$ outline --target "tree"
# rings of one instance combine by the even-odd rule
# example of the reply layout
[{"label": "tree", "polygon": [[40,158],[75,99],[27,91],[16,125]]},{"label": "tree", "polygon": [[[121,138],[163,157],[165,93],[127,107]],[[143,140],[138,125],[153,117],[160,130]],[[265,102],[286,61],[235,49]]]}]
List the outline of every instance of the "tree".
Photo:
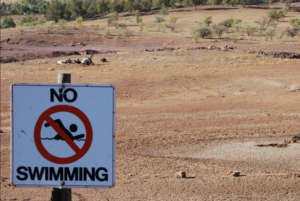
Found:
[{"label": "tree", "polygon": [[268,37],[266,39],[267,41],[269,37],[272,41],[273,36],[276,34],[276,31],[274,27],[269,27],[266,29],[267,30],[263,32],[263,34]]},{"label": "tree", "polygon": [[276,21],[280,20],[280,19],[285,17],[285,11],[283,10],[277,10],[272,7],[268,10],[267,14],[269,18],[273,21]]},{"label": "tree", "polygon": [[210,15],[205,15],[204,18],[204,23],[207,24],[208,28],[210,26],[208,25],[212,23],[212,19],[211,21],[212,16]]},{"label": "tree", "polygon": [[60,19],[63,18],[64,10],[65,9],[63,4],[58,0],[52,0],[51,3],[46,12],[46,15],[45,16],[48,21],[53,20],[56,22]]},{"label": "tree", "polygon": [[245,25],[244,23],[242,27],[243,31],[245,31],[246,32],[248,36],[255,34],[254,33],[257,29],[258,28],[253,25],[245,23]]},{"label": "tree", "polygon": [[97,15],[97,5],[96,0],[84,0],[82,5],[83,7],[84,12],[85,10],[84,14],[85,12],[85,17],[92,17],[96,15]]},{"label": "tree", "polygon": [[292,37],[292,38],[298,35],[298,33],[299,29],[295,27],[291,29],[288,27],[285,31],[287,35],[288,36]]},{"label": "tree", "polygon": [[195,10],[196,10],[196,6],[199,5],[205,4],[206,2],[206,0],[190,0],[193,5],[195,6]]},{"label": "tree", "polygon": [[175,4],[175,0],[170,0],[169,3],[169,5],[173,8]]},{"label": "tree", "polygon": [[160,13],[160,15],[164,15],[162,16],[168,15],[168,12],[166,8],[164,2],[161,6]]},{"label": "tree", "polygon": [[134,10],[134,0],[127,0],[124,6],[124,11],[131,12]]},{"label": "tree", "polygon": [[106,14],[109,13],[109,0],[101,0],[99,1],[98,1],[97,5],[97,9],[98,13],[102,14]]},{"label": "tree", "polygon": [[300,19],[295,18],[291,18],[290,17],[289,22],[293,27],[299,27],[300,25]]},{"label": "tree", "polygon": [[159,0],[153,0],[152,5],[152,9],[162,8],[161,7],[161,1]]},{"label": "tree", "polygon": [[70,11],[72,12],[71,17],[72,19],[76,19],[76,18],[81,16],[85,13],[83,13],[82,5],[82,1],[80,0],[71,0],[71,2]]}]

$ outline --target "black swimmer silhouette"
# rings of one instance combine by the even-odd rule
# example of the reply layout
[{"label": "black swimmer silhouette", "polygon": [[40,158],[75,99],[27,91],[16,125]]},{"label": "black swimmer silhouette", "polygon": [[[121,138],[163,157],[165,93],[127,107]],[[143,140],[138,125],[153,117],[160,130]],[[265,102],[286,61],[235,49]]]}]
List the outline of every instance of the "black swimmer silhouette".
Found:
[{"label": "black swimmer silhouette", "polygon": [[[77,130],[77,125],[75,124],[71,124],[70,127],[70,131],[67,129],[65,127],[61,121],[60,119],[56,119],[55,121],[61,128],[72,140],[72,141],[76,140],[80,141],[84,141],[85,140],[80,138],[82,138],[86,135],[82,134],[81,134],[74,136],[70,133],[72,132],[76,132]],[[59,133],[53,138],[40,138],[43,140],[54,140],[52,139],[57,140],[61,140],[65,141],[64,140],[59,134]],[[50,125],[49,123],[45,123],[44,125],[45,127],[49,127]]]}]

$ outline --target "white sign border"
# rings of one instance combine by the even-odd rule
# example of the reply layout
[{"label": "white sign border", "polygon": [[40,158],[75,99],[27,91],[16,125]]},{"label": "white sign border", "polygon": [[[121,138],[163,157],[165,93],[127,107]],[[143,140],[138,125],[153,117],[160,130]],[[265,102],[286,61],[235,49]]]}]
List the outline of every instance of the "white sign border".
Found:
[{"label": "white sign border", "polygon": [[[12,186],[16,187],[37,188],[61,188],[59,189],[67,188],[65,189],[72,188],[89,188],[106,189],[113,188],[115,185],[115,178],[116,156],[116,90],[114,85],[110,84],[88,84],[66,83],[61,83],[63,84],[57,83],[12,83],[11,86],[10,90],[11,94],[11,103],[10,101],[11,107],[11,166],[10,164],[11,170],[11,182]],[[112,151],[112,186],[102,185],[48,185],[28,184],[13,184],[13,170],[14,160],[13,156],[14,146],[13,136],[14,132],[13,127],[13,110],[14,112],[13,103],[13,87],[16,86],[51,86],[80,87],[93,87],[108,88],[112,88],[113,90],[113,111],[112,134],[113,138]]]}]

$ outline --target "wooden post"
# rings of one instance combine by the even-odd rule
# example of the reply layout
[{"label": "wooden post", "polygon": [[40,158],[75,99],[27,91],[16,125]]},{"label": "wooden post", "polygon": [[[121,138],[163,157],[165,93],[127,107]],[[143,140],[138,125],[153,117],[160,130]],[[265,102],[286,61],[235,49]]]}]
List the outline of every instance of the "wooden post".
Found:
[{"label": "wooden post", "polygon": [[[71,201],[72,199],[72,194],[71,189],[64,188],[53,188],[52,193],[51,201]],[[58,73],[58,83],[71,83],[71,74],[69,73]],[[61,183],[62,187],[64,187],[63,186],[65,182],[63,180]]]}]

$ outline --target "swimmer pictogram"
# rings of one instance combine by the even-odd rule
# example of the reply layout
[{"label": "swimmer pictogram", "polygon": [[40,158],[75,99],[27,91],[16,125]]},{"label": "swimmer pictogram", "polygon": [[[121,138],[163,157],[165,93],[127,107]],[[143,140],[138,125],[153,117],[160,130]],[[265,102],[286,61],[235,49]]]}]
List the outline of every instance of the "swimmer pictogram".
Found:
[{"label": "swimmer pictogram", "polygon": [[[75,136],[73,136],[71,132],[76,132],[78,128],[76,124],[71,124],[68,131],[65,127],[61,120],[59,119],[57,119],[53,121],[56,122],[65,133],[69,136],[72,141],[76,140],[79,141],[85,141],[85,139],[81,139],[85,137],[85,135],[84,134],[80,134]],[[58,132],[55,137],[51,138],[40,138],[43,140],[64,140]],[[48,123],[45,123],[44,126],[45,127],[49,127],[52,126]]]},{"label": "swimmer pictogram", "polygon": [[[34,137],[36,146],[41,155],[46,159],[54,163],[61,164],[67,164],[72,163],[78,160],[86,154],[90,147],[92,142],[93,134],[92,127],[90,122],[88,118],[82,111],[75,107],[67,105],[58,105],[50,108],[43,112],[37,120],[34,132]],[[61,140],[66,142],[68,146],[72,148],[75,153],[73,156],[67,157],[58,157],[51,154],[43,145],[42,140]],[[68,130],[62,122],[61,119],[57,119],[53,120],[51,115],[60,112],[65,112],[70,113],[78,117],[82,122],[85,127],[86,134],[81,134],[73,136],[71,132],[76,132],[78,128],[76,124],[71,124]],[[41,138],[41,132],[43,126],[47,128],[52,127],[57,134],[52,138]],[[81,149],[74,141],[76,140],[81,141],[85,141]],[[46,121],[48,123],[43,123]]]}]

